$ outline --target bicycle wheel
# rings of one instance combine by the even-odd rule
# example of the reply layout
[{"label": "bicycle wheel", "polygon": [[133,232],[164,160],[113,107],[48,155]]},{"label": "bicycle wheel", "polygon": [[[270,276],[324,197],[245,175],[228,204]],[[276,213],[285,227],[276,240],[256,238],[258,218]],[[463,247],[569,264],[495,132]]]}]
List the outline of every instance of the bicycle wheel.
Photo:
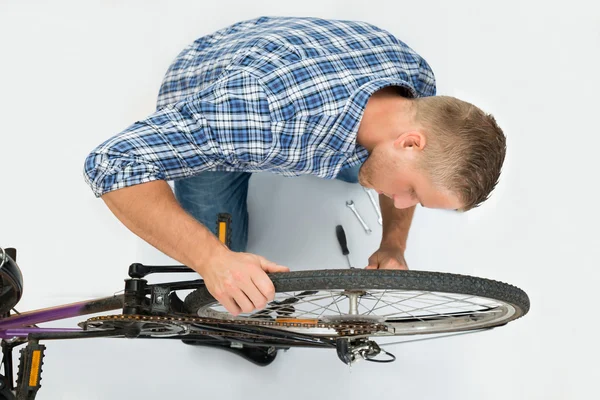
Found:
[{"label": "bicycle wheel", "polygon": [[380,327],[354,337],[426,334],[461,331],[488,328],[503,325],[528,313],[530,303],[527,294],[519,288],[505,283],[476,277],[438,272],[393,270],[335,269],[268,274],[276,289],[275,299],[262,310],[241,314],[235,317],[227,312],[214,298],[204,286],[185,297],[184,305],[189,313],[205,317],[217,318],[230,321],[264,320],[291,322],[288,327],[279,325],[277,329],[323,337],[352,336],[331,327],[344,323],[359,324],[364,327],[375,326]]}]

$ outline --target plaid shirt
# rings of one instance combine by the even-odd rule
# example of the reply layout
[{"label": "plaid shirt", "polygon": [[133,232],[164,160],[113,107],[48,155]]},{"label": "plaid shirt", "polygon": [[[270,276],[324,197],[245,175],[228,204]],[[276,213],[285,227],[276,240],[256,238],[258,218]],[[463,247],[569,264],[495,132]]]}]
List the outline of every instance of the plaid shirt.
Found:
[{"label": "plaid shirt", "polygon": [[366,149],[355,142],[364,109],[371,94],[383,86],[403,86],[408,97],[435,96],[435,77],[426,61],[405,44],[384,30],[363,22],[327,20],[312,18],[262,17],[254,20],[243,21],[196,40],[179,54],[168,70],[160,89],[156,112],[100,144],[85,158],[84,177],[97,197],[112,190],[155,180],[174,180],[192,176],[204,171],[268,171],[288,176],[310,174],[329,179],[335,178],[341,169],[362,163],[368,156]]}]

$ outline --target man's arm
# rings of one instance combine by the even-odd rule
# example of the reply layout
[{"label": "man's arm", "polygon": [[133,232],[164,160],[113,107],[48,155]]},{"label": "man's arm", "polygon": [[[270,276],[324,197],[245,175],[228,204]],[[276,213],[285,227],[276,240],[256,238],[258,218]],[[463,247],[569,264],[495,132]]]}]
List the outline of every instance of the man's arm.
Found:
[{"label": "man's arm", "polygon": [[382,215],[383,225],[382,240],[379,248],[368,260],[369,264],[365,269],[408,269],[404,256],[409,230],[414,212],[415,206],[405,209],[398,209],[394,207],[393,201],[384,195],[380,195],[380,204]]},{"label": "man's arm", "polygon": [[381,247],[387,247],[400,248],[403,253],[406,249],[406,245],[409,231],[416,206],[404,209],[398,209],[394,207],[393,200],[382,194],[379,197],[379,199],[383,222],[383,230],[382,234]]},{"label": "man's arm", "polygon": [[209,265],[211,261],[224,256],[227,252],[226,246],[219,241],[216,236],[203,225],[183,210],[175,198],[171,189],[167,182],[162,180],[155,181],[128,187],[106,193],[102,197],[108,207],[113,213],[128,229],[154,247],[202,274]]},{"label": "man's arm", "polygon": [[[221,103],[200,101],[179,103],[163,108],[142,121],[136,122],[124,131],[100,144],[86,158],[84,176],[96,196],[101,197],[119,220],[135,234],[167,255],[187,265],[201,274],[210,293],[233,315],[263,308],[274,298],[275,289],[266,272],[281,272],[290,270],[254,254],[230,251],[204,226],[181,208],[166,181],[184,178],[215,168],[234,155],[225,152],[218,139],[244,134],[245,124],[227,124],[216,134],[212,129],[208,119],[239,121],[240,116],[226,113],[230,107],[226,104],[228,96]],[[261,105],[251,98],[247,108],[249,121],[260,121],[251,126],[258,131],[271,128],[266,118],[260,119],[262,109],[252,109]],[[251,160],[261,157],[266,147],[258,145],[255,140],[244,146],[238,145],[239,155]]]},{"label": "man's arm", "polygon": [[220,242],[215,235],[181,208],[173,194],[169,185],[165,181],[157,180],[112,191],[103,195],[102,198],[109,208],[124,225],[141,238],[166,254],[192,268],[201,274],[210,293],[233,315],[264,308],[268,302],[273,300],[275,289],[266,272],[284,272],[290,270],[286,267],[279,266],[263,257],[254,254],[233,252]]}]

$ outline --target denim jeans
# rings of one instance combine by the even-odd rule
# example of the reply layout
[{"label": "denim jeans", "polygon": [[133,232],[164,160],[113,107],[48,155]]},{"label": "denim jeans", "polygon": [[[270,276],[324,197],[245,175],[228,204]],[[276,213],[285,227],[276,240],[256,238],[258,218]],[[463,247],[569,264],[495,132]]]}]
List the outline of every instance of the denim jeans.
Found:
[{"label": "denim jeans", "polygon": [[[244,172],[231,172],[207,171],[192,177],[174,181],[174,187],[175,195],[180,205],[197,220],[217,235],[217,214],[222,213],[228,213],[232,216],[230,249],[237,252],[245,252],[248,239],[248,219],[247,204],[248,184],[252,173]],[[358,172],[361,164],[344,169],[339,172],[336,179],[351,183],[358,183]]]}]

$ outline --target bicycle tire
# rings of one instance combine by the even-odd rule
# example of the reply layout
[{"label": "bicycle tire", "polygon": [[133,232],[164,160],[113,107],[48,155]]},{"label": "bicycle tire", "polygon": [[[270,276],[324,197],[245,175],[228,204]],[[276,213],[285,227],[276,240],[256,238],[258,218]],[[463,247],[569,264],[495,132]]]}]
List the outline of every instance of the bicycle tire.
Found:
[{"label": "bicycle tire", "polygon": [[[380,289],[416,291],[425,291],[478,296],[503,302],[514,307],[515,311],[509,318],[495,324],[493,322],[475,329],[504,325],[521,317],[528,313],[530,306],[530,300],[526,293],[518,287],[498,281],[466,275],[427,271],[387,270],[341,269],[329,269],[279,273],[268,274],[274,285],[276,293],[312,290],[344,289],[349,290]],[[197,314],[199,310],[218,303],[205,286],[188,294],[183,302],[188,313]],[[469,329],[445,329],[444,332],[449,332]]]}]

